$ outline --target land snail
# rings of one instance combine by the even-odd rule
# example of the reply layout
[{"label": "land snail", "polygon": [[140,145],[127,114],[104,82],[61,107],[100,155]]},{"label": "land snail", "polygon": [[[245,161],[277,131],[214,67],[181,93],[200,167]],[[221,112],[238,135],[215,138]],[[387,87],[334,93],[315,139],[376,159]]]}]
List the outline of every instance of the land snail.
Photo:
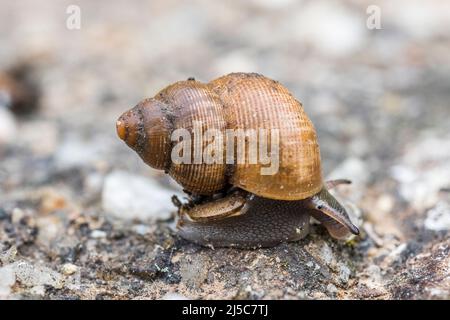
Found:
[{"label": "land snail", "polygon": [[118,136],[142,158],[144,162],[154,168],[163,170],[181,185],[189,196],[189,203],[174,202],[179,206],[177,228],[181,237],[201,245],[249,248],[274,246],[283,242],[299,240],[308,234],[310,215],[324,225],[333,238],[342,239],[352,234],[359,235],[359,230],[351,221],[345,209],[327,190],[337,185],[351,183],[343,179],[324,182],[322,176],[320,154],[316,133],[312,123],[305,113],[302,104],[280,83],[255,73],[232,73],[205,84],[191,78],[168,86],[153,97],[142,101],[133,108],[121,115],[116,124]]}]

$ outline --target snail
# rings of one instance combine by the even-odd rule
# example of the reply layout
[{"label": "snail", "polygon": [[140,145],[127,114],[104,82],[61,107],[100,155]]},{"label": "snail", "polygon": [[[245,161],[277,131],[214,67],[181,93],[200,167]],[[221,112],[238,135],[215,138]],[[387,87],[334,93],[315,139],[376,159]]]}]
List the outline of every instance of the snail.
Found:
[{"label": "snail", "polygon": [[[359,235],[359,230],[351,221],[345,209],[328,191],[337,185],[351,183],[343,179],[323,182],[319,147],[314,127],[301,105],[281,83],[255,73],[232,73],[205,84],[191,78],[171,84],[151,98],[143,100],[130,110],[121,115],[116,123],[117,135],[141,157],[145,163],[156,169],[163,170],[179,183],[190,196],[190,200],[186,205],[174,199],[179,208],[177,228],[181,237],[201,245],[247,248],[274,246],[283,242],[296,241],[306,236],[309,231],[309,216],[313,217],[325,226],[332,237],[342,239],[352,234]],[[246,133],[239,145],[239,135],[234,132]],[[250,161],[253,155],[258,161]],[[257,139],[256,148],[251,149]]]}]

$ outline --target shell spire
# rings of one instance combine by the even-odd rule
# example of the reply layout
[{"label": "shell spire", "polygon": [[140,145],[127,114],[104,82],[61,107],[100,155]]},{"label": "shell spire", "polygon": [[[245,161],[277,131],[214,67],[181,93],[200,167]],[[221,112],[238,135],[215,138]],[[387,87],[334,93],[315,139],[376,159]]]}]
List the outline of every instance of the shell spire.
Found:
[{"label": "shell spire", "polygon": [[170,158],[171,144],[170,135],[172,131],[172,125],[167,116],[167,106],[163,103],[155,99],[145,99],[133,108],[120,116],[116,123],[117,134],[128,146],[137,152],[144,162],[156,169],[165,170],[169,167],[171,162]]}]

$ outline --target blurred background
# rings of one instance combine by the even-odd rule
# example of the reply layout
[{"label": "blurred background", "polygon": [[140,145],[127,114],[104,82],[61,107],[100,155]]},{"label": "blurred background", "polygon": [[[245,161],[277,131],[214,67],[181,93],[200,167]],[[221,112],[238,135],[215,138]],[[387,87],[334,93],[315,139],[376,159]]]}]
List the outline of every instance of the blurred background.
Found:
[{"label": "blurred background", "polygon": [[[48,250],[66,234],[77,236],[77,232],[69,230],[77,219],[88,219],[89,230],[100,231],[100,238],[109,232],[103,221],[127,220],[142,232],[152,224],[148,221],[168,218],[173,210],[169,197],[178,191],[177,186],[161,173],[149,168],[116,137],[115,122],[118,116],[144,98],[150,97],[168,84],[191,77],[206,82],[231,72],[256,72],[281,82],[301,101],[317,129],[325,177],[352,178],[354,185],[342,188],[339,194],[357,206],[372,243],[378,241],[378,256],[421,235],[428,239],[448,234],[450,227],[450,104],[450,3],[446,1],[399,0],[335,1],[254,0],[250,1],[60,1],[0,0],[0,88],[3,104],[0,108],[0,215],[19,222],[24,217],[32,219],[36,234],[26,236],[0,231],[0,251],[15,245],[23,256],[33,257],[33,245],[43,248],[41,254],[48,257]],[[80,26],[73,28],[73,12],[80,11]]]}]

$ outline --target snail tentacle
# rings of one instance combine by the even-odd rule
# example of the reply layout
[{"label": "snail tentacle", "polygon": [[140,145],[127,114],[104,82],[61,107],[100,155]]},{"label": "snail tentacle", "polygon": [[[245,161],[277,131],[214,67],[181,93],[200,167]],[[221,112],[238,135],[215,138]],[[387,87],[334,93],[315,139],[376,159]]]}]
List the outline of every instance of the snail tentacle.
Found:
[{"label": "snail tentacle", "polygon": [[343,239],[350,233],[357,235],[359,235],[359,230],[351,221],[344,207],[330,194],[326,188],[323,188],[319,193],[310,198],[305,200],[306,207],[310,209],[311,215],[322,223],[327,229],[332,236],[338,239]]},{"label": "snail tentacle", "polygon": [[325,183],[326,187],[328,190],[333,188],[339,185],[344,184],[351,184],[352,182],[351,180],[345,179],[338,179],[334,180],[330,180]]}]

